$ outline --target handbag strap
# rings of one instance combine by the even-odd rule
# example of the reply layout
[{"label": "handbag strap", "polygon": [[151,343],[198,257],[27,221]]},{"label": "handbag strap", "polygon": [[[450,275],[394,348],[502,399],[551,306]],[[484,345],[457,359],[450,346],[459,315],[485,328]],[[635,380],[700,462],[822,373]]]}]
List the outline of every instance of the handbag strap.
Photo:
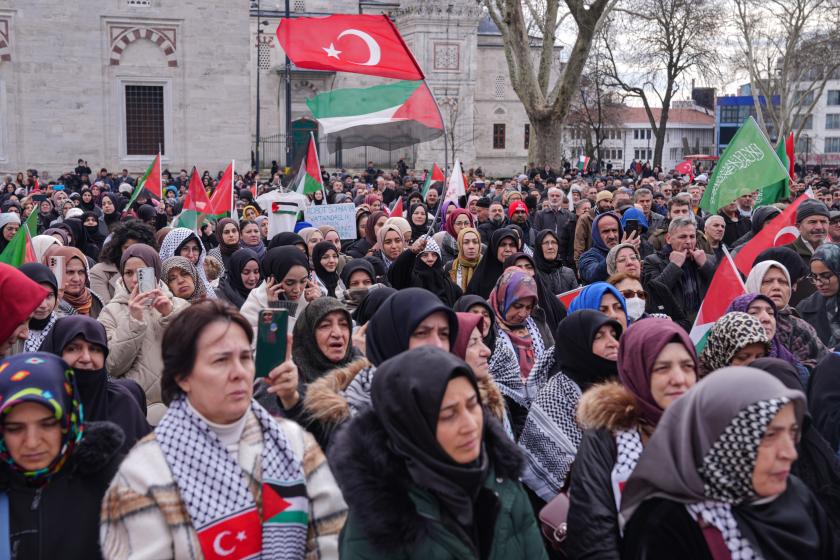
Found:
[{"label": "handbag strap", "polygon": [[0,492],[0,558],[11,558],[10,534],[9,497],[7,492]]}]

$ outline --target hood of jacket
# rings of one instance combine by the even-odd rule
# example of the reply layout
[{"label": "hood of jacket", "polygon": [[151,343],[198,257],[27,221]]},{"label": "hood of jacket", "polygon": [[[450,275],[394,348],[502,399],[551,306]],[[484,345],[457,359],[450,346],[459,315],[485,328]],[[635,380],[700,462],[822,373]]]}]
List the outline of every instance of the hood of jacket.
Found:
[{"label": "hood of jacket", "polygon": [[349,404],[343,393],[358,374],[373,364],[363,357],[355,360],[343,367],[336,368],[308,385],[304,399],[304,408],[314,420],[325,423],[338,424],[350,418],[351,413]]},{"label": "hood of jacket", "polygon": [[637,405],[635,397],[620,382],[610,381],[595,385],[583,393],[579,402],[577,410],[577,420],[583,429],[604,429],[612,432],[637,428],[639,418]]},{"label": "hood of jacket", "polygon": [[[356,517],[372,545],[387,550],[393,550],[416,543],[429,533],[432,521],[419,514],[410,494],[413,485],[403,460],[391,451],[386,432],[373,410],[366,410],[354,418],[352,424],[338,432],[329,452],[329,461],[352,515]],[[518,480],[525,463],[517,446],[506,434],[498,422],[487,422],[488,430],[484,438],[493,476]]]},{"label": "hood of jacket", "polygon": [[592,241],[593,239],[592,247],[594,247],[605,254],[610,250],[605,244],[601,237],[599,230],[599,224],[601,220],[607,217],[616,221],[617,226],[621,229],[621,217],[612,212],[605,212],[605,213],[597,215],[592,222],[591,231]]}]

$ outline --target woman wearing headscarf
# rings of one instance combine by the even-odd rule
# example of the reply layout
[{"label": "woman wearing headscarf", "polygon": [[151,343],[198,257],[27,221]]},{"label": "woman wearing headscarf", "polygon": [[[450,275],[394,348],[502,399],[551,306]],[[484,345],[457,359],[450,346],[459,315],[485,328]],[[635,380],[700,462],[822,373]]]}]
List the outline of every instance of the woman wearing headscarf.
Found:
[{"label": "woman wearing headscarf", "polygon": [[99,546],[100,508],[105,491],[122,458],[120,450],[124,437],[119,427],[109,422],[89,422],[83,414],[74,371],[63,360],[53,355],[39,352],[22,354],[3,360],[0,364],[4,374],[0,378],[0,410],[3,426],[0,436],[0,456],[2,460],[0,490],[4,495],[4,542],[0,543],[0,550],[5,558],[102,558]]},{"label": "woman wearing headscarf", "polygon": [[[803,481],[813,493],[824,508],[836,530],[840,530],[840,461],[835,451],[820,433],[814,424],[813,417],[807,411],[803,418],[800,438],[797,444],[797,459],[792,466],[791,473]],[[761,358],[751,363],[750,367],[766,371],[782,382],[787,388],[807,392],[795,367],[779,358]]]},{"label": "woman wearing headscarf", "polygon": [[219,244],[207,252],[207,255],[215,258],[224,264],[224,271],[227,271],[231,255],[235,252],[240,249],[240,232],[238,223],[234,220],[230,218],[223,218],[216,223],[215,236]]},{"label": "woman wearing headscarf", "polygon": [[39,213],[37,225],[37,232],[42,235],[46,230],[50,228],[52,222],[58,218],[58,212],[56,212],[54,204],[51,199],[48,198],[38,203],[38,211]]},{"label": "woman wearing headscarf", "polygon": [[259,259],[262,259],[266,251],[266,247],[262,240],[260,229],[256,221],[248,220],[244,220],[240,222],[240,247],[252,250],[257,254]]},{"label": "woman wearing headscarf", "polygon": [[569,307],[569,313],[584,309],[591,309],[600,311],[618,322],[622,325],[622,329],[626,329],[631,322],[627,312],[627,306],[626,301],[622,294],[612,285],[606,282],[596,282],[586,286],[572,302]]},{"label": "woman wearing headscarf", "polygon": [[638,250],[632,243],[621,243],[612,247],[607,254],[606,259],[607,273],[608,277],[618,273],[626,273],[635,277],[641,279],[643,262]]},{"label": "woman wearing headscarf", "polygon": [[428,233],[428,213],[425,205],[421,203],[416,203],[409,206],[408,220],[411,230],[411,235],[410,242],[413,243]]},{"label": "woman wearing headscarf", "polygon": [[57,239],[50,235],[37,235],[32,238],[32,245],[37,262],[41,262],[47,249],[54,245],[64,245]]},{"label": "woman wearing headscarf", "polygon": [[522,479],[541,501],[548,502],[561,490],[581,439],[581,431],[575,420],[575,411],[582,392],[597,383],[615,377],[619,338],[622,332],[622,326],[599,311],[583,310],[569,315],[559,326],[556,333],[557,337],[550,359],[543,362],[537,374],[542,381],[527,406],[520,405],[519,415],[511,408],[515,430],[520,445],[526,452],[529,464]]},{"label": "woman wearing headscarf", "polygon": [[[135,443],[151,431],[146,418],[146,411],[132,392],[142,392],[142,388],[134,381],[127,379],[115,380],[110,377],[105,363],[109,352],[106,330],[100,322],[84,316],[72,316],[58,319],[55,324],[55,328],[45,342],[43,350],[62,358],[74,370],[85,422],[109,421],[120,427],[125,437],[121,449],[122,454],[128,453]],[[141,402],[145,405],[145,394]]]},{"label": "woman wearing headscarf", "polygon": [[297,317],[299,317],[308,303],[320,295],[320,290],[310,279],[310,266],[308,256],[296,247],[286,246],[269,249],[261,264],[263,282],[251,291],[241,308],[241,312],[256,331],[260,309],[268,308],[283,308],[289,310],[288,333],[292,332]]},{"label": "woman wearing headscarf", "polygon": [[352,317],[358,327],[364,326],[373,316],[382,304],[392,295],[398,291],[388,286],[382,286],[376,289],[369,290],[360,302],[356,310],[352,313]]},{"label": "woman wearing headscarf", "polygon": [[[442,256],[445,265],[455,259],[458,255],[457,239],[461,230],[465,228],[474,228],[475,226],[473,217],[468,210],[461,208],[457,208],[445,217],[443,230],[432,236],[441,248]],[[442,210],[446,211],[447,207]]]},{"label": "woman wearing headscarf", "polygon": [[533,278],[537,285],[538,299],[538,306],[532,311],[532,315],[547,325],[549,332],[554,332],[559,324],[567,316],[567,311],[563,303],[551,291],[546,285],[544,279],[537,274],[534,257],[522,252],[513,254],[504,261],[504,270],[514,267],[520,267]]},{"label": "woman wearing headscarf", "polygon": [[403,252],[406,248],[403,233],[397,225],[392,223],[386,223],[377,231],[377,243],[374,255],[380,257],[387,271],[391,266]]},{"label": "woman wearing headscarf", "polygon": [[756,359],[767,356],[771,348],[771,341],[760,321],[756,318],[744,312],[729,312],[716,321],[709,331],[706,344],[699,358],[698,372],[701,377],[727,366],[746,366]]},{"label": "woman wearing headscarf", "polygon": [[102,246],[108,234],[108,230],[104,223],[99,218],[94,211],[85,211],[81,218],[82,222],[88,242],[96,246],[101,251]]},{"label": "woman wearing headscarf", "polygon": [[[295,423],[272,416],[251,397],[255,373],[251,349],[252,333],[249,324],[232,306],[214,299],[191,306],[177,316],[165,334],[161,387],[169,409],[152,435],[137,443],[121,466],[103,501],[101,533],[102,554],[109,558],[211,558],[219,556],[303,559],[307,553],[323,559],[337,559],[337,536],[345,518],[346,507],[324,456],[314,439]],[[298,376],[294,363],[287,359],[268,375],[274,390],[289,376]]]},{"label": "woman wearing headscarf", "polygon": [[174,256],[163,261],[161,268],[160,278],[172,294],[174,296],[191,304],[206,299],[207,295],[198,277],[198,272],[196,268],[188,258],[178,256]]},{"label": "woman wearing headscarf", "polygon": [[269,243],[268,250],[276,247],[293,246],[297,248],[308,256],[309,252],[306,243],[299,234],[292,232],[281,232],[273,237]]},{"label": "woman wearing headscarf", "polygon": [[323,241],[323,234],[316,228],[312,226],[304,227],[298,231],[299,234],[303,239],[306,244],[308,253],[311,257],[314,246]]},{"label": "woman wearing headscarf", "polygon": [[[376,284],[376,273],[371,263],[364,259],[351,259],[345,266],[340,274],[341,283],[346,287],[342,301],[346,308],[352,313],[357,308],[368,292]],[[378,285],[375,289],[382,287]]]},{"label": "woman wearing headscarf", "polygon": [[403,237],[404,243],[407,247],[411,243],[411,239],[412,233],[411,226],[406,218],[401,217],[393,216],[395,217],[390,217],[386,220],[385,224],[395,226],[399,229]]},{"label": "woman wearing headscarf", "polygon": [[435,294],[446,305],[453,306],[462,293],[459,287],[450,280],[449,276],[444,273],[441,261],[440,249],[432,238],[424,237],[415,242],[395,260],[388,272],[389,283],[398,290],[411,286],[425,289]]},{"label": "woman wearing headscarf", "polygon": [[797,311],[801,317],[815,328],[819,338],[830,350],[840,346],[840,245],[832,243],[826,243],[817,248],[810,260],[810,274],[807,278],[816,285],[816,292],[803,300],[796,307]]},{"label": "woman wearing headscarf", "polygon": [[239,249],[230,256],[229,265],[226,275],[220,282],[217,295],[229,302],[239,309],[243,305],[251,291],[257,287],[262,280],[259,260],[256,254],[249,249]]},{"label": "woman wearing headscarf", "polygon": [[[137,382],[145,392],[148,400],[148,419],[155,425],[165,410],[161,404],[160,373],[162,367],[161,342],[164,331],[178,313],[189,305],[183,300],[174,296],[162,281],[161,263],[154,248],[141,244],[134,244],[123,252],[120,263],[121,278],[114,296],[105,308],[99,318],[106,330],[108,341],[108,353],[106,363],[108,371],[114,377],[131,379]],[[157,288],[148,292],[139,292],[138,269],[148,267],[154,270]]]},{"label": "woman wearing headscarf", "polygon": [[470,227],[466,227],[459,232],[457,240],[457,255],[454,260],[447,264],[443,269],[449,274],[450,278],[462,291],[466,290],[482,257],[482,247],[480,234],[477,229]]},{"label": "woman wearing headscarf", "polygon": [[19,267],[19,271],[38,284],[49,291],[32,313],[28,321],[29,332],[28,336],[24,342],[21,351],[26,352],[32,352],[39,351],[53,328],[58,318],[57,308],[60,294],[56,278],[48,267],[39,263],[25,263]]},{"label": "woman wearing headscarf", "polygon": [[662,417],[623,492],[620,516],[625,523],[621,558],[798,558],[831,559],[840,556],[837,540],[825,513],[807,487],[789,472],[797,456],[795,446],[805,409],[805,397],[801,392],[789,389],[769,374],[749,367],[734,367],[716,371],[671,405]]},{"label": "woman wearing headscarf", "polygon": [[83,253],[74,247],[67,247],[53,246],[46,251],[43,258],[43,264],[48,265],[52,256],[64,256],[64,288],[62,300],[70,306],[62,306],[62,311],[66,314],[76,313],[97,318],[104,307],[100,298],[87,287],[89,274],[88,260]]},{"label": "woman wearing headscarf", "polygon": [[443,558],[542,559],[547,557],[526,495],[516,480],[522,467],[521,456],[496,421],[483,412],[477,383],[469,367],[461,360],[436,348],[417,348],[385,362],[372,383],[372,408],[355,418],[349,428],[340,432],[330,456],[341,486],[349,502],[350,511],[340,545],[342,558],[400,558],[433,559]]},{"label": "woman wearing headscarf", "polygon": [[[766,260],[755,263],[745,282],[746,293],[760,293],[770,298],[776,306],[776,335],[783,346],[790,350],[799,362],[811,370],[829,351],[819,338],[813,326],[796,315],[796,310],[788,305],[794,288],[787,267],[779,261]],[[794,253],[802,268],[801,259]]]},{"label": "woman wearing headscarf", "polygon": [[[328,441],[338,427],[351,417],[370,405],[370,386],[378,365],[390,358],[409,349],[424,345],[434,345],[449,351],[456,341],[458,323],[454,312],[428,291],[417,288],[407,288],[394,293],[383,302],[364,328],[364,353],[367,360],[356,360],[342,368],[337,368],[309,385],[304,400],[304,412],[315,422],[320,424],[319,430]],[[373,290],[370,294],[375,295],[380,290]]]},{"label": "woman wearing headscarf", "polygon": [[0,214],[0,252],[2,252],[14,237],[21,226],[20,214],[13,212],[4,212]]},{"label": "woman wearing headscarf", "polygon": [[479,315],[484,319],[481,324],[481,328],[483,337],[483,342],[492,352],[495,347],[496,338],[495,315],[493,310],[489,303],[483,298],[479,296],[470,294],[466,294],[457,301],[454,307],[455,312],[471,313]]},{"label": "woman wearing headscarf", "polygon": [[338,269],[339,254],[338,250],[331,241],[322,241],[313,247],[312,256],[312,265],[315,275],[314,280],[322,295],[332,297],[340,300],[344,298],[346,287],[339,276]]},{"label": "woman wearing headscarf", "polygon": [[369,249],[368,243],[365,238],[366,234],[366,226],[371,214],[369,207],[363,205],[356,208],[355,220],[356,228],[356,235],[355,239],[349,240],[343,240],[342,245],[344,253],[353,258],[359,258],[364,257]]},{"label": "woman wearing headscarf", "polygon": [[544,230],[538,233],[534,245],[534,260],[536,267],[536,273],[541,277],[551,294],[558,295],[579,287],[573,270],[563,265],[559,250],[559,240],[556,234],[551,230]]},{"label": "woman wearing headscarf", "polygon": [[204,268],[204,263],[206,252],[200,240],[193,231],[186,228],[177,227],[173,229],[167,234],[160,245],[160,261],[163,262],[174,256],[180,256],[188,259],[195,267],[200,281],[208,298],[215,298],[215,292],[206,276]]},{"label": "woman wearing headscarf", "polygon": [[48,289],[38,284],[16,268],[0,262],[0,299],[3,303],[4,316],[0,324],[0,358],[11,355],[13,346],[26,340],[28,335],[28,322],[34,310],[40,305],[48,294]]},{"label": "woman wearing headscarf", "polygon": [[487,298],[504,270],[503,263],[508,257],[517,252],[518,239],[511,229],[503,228],[493,232],[487,251],[476,268],[472,278],[467,287],[467,293]]},{"label": "woman wearing headscarf", "polygon": [[105,226],[110,234],[114,229],[120,222],[123,204],[122,198],[114,193],[104,192],[99,196],[101,197],[102,219]]},{"label": "woman wearing headscarf", "polygon": [[669,319],[651,318],[631,326],[621,338],[617,360],[618,380],[599,383],[583,393],[576,412],[577,423],[585,431],[578,447],[570,487],[569,536],[564,549],[570,558],[593,557],[617,560],[620,556],[620,538],[618,514],[622,488],[635,467],[641,452],[655,430],[664,411],[694,385],[697,379],[697,358],[692,341],[681,327]]},{"label": "woman wearing headscarf", "polygon": [[65,227],[69,228],[72,233],[71,245],[77,248],[89,259],[88,264],[91,266],[98,262],[101,246],[97,245],[85,228],[81,219],[75,218],[66,218],[63,223]]},{"label": "woman wearing headscarf", "polygon": [[363,258],[373,250],[377,243],[377,238],[376,234],[378,230],[388,219],[388,213],[381,211],[376,211],[369,214],[365,224],[365,231],[364,236],[357,241],[352,248],[348,249],[348,255],[357,258]]},{"label": "woman wearing headscarf", "polygon": [[91,290],[106,304],[110,301],[116,290],[117,283],[121,278],[119,266],[123,251],[133,244],[142,243],[153,247],[157,247],[154,230],[149,225],[136,220],[128,220],[117,225],[112,232],[108,242],[104,245],[100,255],[99,262],[90,269],[90,282]]}]

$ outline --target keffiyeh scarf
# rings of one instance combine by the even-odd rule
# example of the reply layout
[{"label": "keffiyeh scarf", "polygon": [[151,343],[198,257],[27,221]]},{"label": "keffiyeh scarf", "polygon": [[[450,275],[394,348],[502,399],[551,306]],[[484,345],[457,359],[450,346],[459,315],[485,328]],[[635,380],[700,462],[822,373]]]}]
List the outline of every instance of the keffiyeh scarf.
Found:
[{"label": "keffiyeh scarf", "polygon": [[209,298],[216,298],[215,292],[206,276],[204,269],[204,262],[207,253],[199,237],[195,235],[192,231],[186,228],[179,227],[170,231],[165,237],[160,248],[160,259],[162,262],[169,258],[177,255],[175,254],[179,247],[191,237],[197,241],[200,249],[200,254],[198,262],[195,266],[200,280],[204,287],[204,291]]},{"label": "keffiyeh scarf", "polygon": [[260,406],[253,400],[249,410],[256,417],[262,432],[263,445],[261,459],[262,516],[246,483],[246,476],[237,459],[224,446],[215,433],[189,406],[183,395],[173,402],[154,433],[173,475],[206,558],[303,558],[307,542],[309,503],[301,463],[295,456],[280,425]]},{"label": "keffiyeh scarf", "polygon": [[58,318],[56,314],[52,313],[43,329],[37,330],[30,328],[29,335],[24,344],[24,352],[35,352],[39,350],[43,342],[49,334]]}]

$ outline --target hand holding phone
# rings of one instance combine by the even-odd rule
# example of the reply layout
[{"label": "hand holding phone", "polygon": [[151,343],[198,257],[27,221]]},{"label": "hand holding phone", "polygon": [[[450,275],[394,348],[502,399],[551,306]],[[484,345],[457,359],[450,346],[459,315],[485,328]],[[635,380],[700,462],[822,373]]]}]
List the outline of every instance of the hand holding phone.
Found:
[{"label": "hand holding phone", "polygon": [[140,293],[145,293],[153,291],[157,288],[157,280],[155,275],[155,271],[153,267],[142,267],[137,270],[137,274],[138,288]]},{"label": "hand holding phone", "polygon": [[259,310],[258,318],[256,356],[256,378],[265,377],[276,367],[286,359],[287,348],[288,320],[289,312],[285,309],[277,309],[272,308]]}]

